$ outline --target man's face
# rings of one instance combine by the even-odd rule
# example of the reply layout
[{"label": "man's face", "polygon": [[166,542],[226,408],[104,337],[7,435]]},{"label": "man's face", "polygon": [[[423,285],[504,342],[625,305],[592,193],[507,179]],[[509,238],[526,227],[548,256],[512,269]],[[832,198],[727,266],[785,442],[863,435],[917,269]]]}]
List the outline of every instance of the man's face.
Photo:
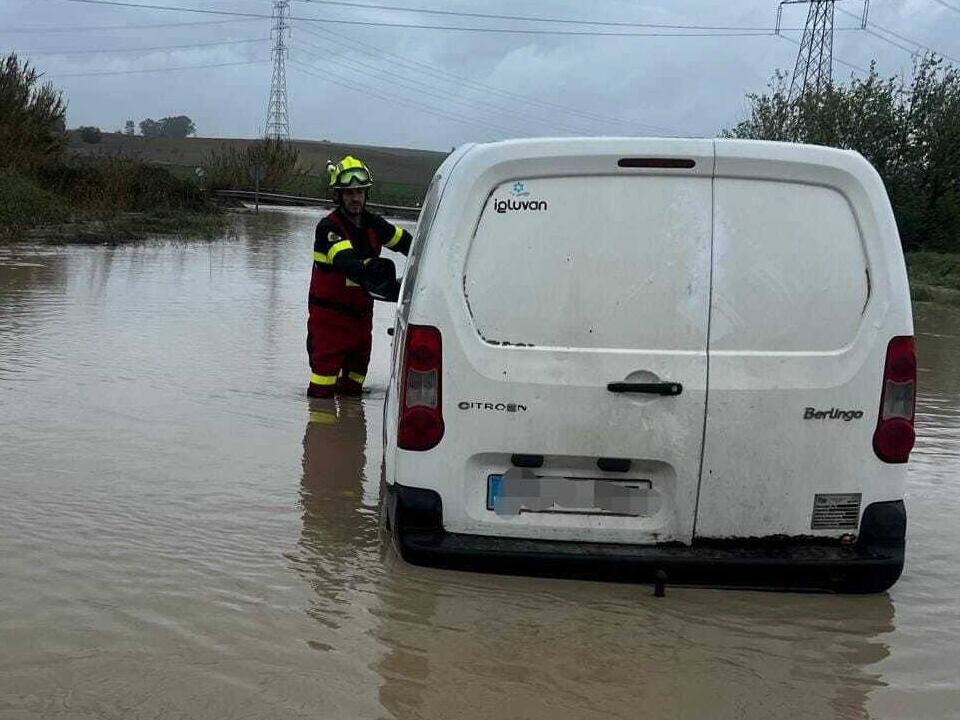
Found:
[{"label": "man's face", "polygon": [[350,215],[359,216],[363,210],[366,199],[366,188],[349,188],[341,191],[342,197],[342,204],[346,212]]}]

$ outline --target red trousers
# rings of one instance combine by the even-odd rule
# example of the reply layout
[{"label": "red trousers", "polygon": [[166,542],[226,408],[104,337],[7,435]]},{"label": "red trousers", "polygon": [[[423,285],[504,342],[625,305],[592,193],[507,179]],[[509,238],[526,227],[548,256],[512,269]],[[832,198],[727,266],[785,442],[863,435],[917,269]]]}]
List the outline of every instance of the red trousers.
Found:
[{"label": "red trousers", "polygon": [[307,350],[310,358],[311,376],[308,395],[315,397],[331,397],[336,393],[356,395],[360,393],[365,379],[371,354],[373,318],[371,314],[359,318],[333,309],[311,306],[309,312],[307,342]]}]

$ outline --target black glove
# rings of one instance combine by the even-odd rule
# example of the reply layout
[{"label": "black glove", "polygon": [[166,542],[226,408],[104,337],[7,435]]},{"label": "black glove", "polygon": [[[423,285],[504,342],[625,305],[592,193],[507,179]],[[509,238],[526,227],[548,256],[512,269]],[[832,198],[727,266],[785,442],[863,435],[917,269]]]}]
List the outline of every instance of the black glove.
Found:
[{"label": "black glove", "polygon": [[375,294],[371,292],[371,294],[375,299],[390,302],[398,302],[401,284],[399,279],[394,279],[388,287],[383,288],[383,291]]},{"label": "black glove", "polygon": [[384,258],[373,258],[365,265],[363,286],[371,296],[376,299],[391,302],[396,302],[399,296],[400,283],[396,276],[396,267],[391,260]]}]

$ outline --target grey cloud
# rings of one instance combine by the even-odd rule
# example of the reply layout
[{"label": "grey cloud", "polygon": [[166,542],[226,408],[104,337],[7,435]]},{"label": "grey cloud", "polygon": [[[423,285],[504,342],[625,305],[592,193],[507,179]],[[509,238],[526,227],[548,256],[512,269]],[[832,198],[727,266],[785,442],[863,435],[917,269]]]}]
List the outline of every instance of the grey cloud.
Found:
[{"label": "grey cloud", "polygon": [[[466,141],[535,134],[653,134],[658,128],[707,136],[735,122],[743,111],[745,93],[762,89],[776,68],[792,71],[797,45],[773,36],[745,38],[617,38],[508,35],[294,23],[288,82],[292,132],[296,137],[444,149]],[[270,20],[210,25],[107,31],[9,33],[10,29],[209,21],[210,16],[87,5],[54,0],[4,0],[0,5],[0,50],[18,50],[51,76],[69,100],[69,124],[119,129],[125,120],[185,113],[194,119],[203,135],[253,137],[263,130],[271,75],[269,43],[99,55],[37,54],[31,52],[161,46],[268,37]],[[428,2],[424,0],[378,0],[388,4],[478,12],[631,22],[773,27],[777,4],[768,0],[694,0],[658,1],[602,0],[589,4],[564,0]],[[873,3],[870,19],[884,27],[960,59],[960,15],[931,0],[909,0],[896,3]],[[910,54],[861,31],[837,30],[835,56],[864,68],[875,58],[883,74],[909,72]],[[420,16],[393,11],[363,11],[293,2],[294,16],[452,25],[496,25],[479,19]],[[270,0],[177,0],[175,4],[269,14]],[[261,64],[148,74],[63,78],[68,74],[244,62]],[[837,26],[852,27],[857,23],[840,9],[858,15],[861,5],[850,2],[837,5]],[[471,81],[446,80],[396,60],[395,55]],[[787,27],[803,26],[805,7],[790,6],[783,20]],[[570,108],[572,112],[510,97],[508,93]],[[851,69],[837,64],[834,75],[847,78]],[[503,93],[489,92],[471,83],[495,86]],[[586,114],[623,119],[628,123],[582,116]]]}]

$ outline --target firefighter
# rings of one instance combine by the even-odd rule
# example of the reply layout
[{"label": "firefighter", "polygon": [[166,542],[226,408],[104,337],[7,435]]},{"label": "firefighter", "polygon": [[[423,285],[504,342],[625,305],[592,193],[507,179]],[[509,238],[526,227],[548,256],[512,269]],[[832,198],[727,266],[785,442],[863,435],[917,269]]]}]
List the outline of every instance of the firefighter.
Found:
[{"label": "firefighter", "polygon": [[311,376],[307,394],[312,397],[331,397],[335,394],[357,395],[361,393],[369,362],[372,343],[372,325],[374,299],[396,303],[400,286],[393,261],[380,257],[382,247],[407,255],[412,241],[410,233],[366,209],[367,193],[374,181],[369,170],[359,159],[348,155],[337,164],[328,163],[329,183],[337,208],[318,223],[315,234],[314,259],[309,294],[307,349],[310,358]]}]

